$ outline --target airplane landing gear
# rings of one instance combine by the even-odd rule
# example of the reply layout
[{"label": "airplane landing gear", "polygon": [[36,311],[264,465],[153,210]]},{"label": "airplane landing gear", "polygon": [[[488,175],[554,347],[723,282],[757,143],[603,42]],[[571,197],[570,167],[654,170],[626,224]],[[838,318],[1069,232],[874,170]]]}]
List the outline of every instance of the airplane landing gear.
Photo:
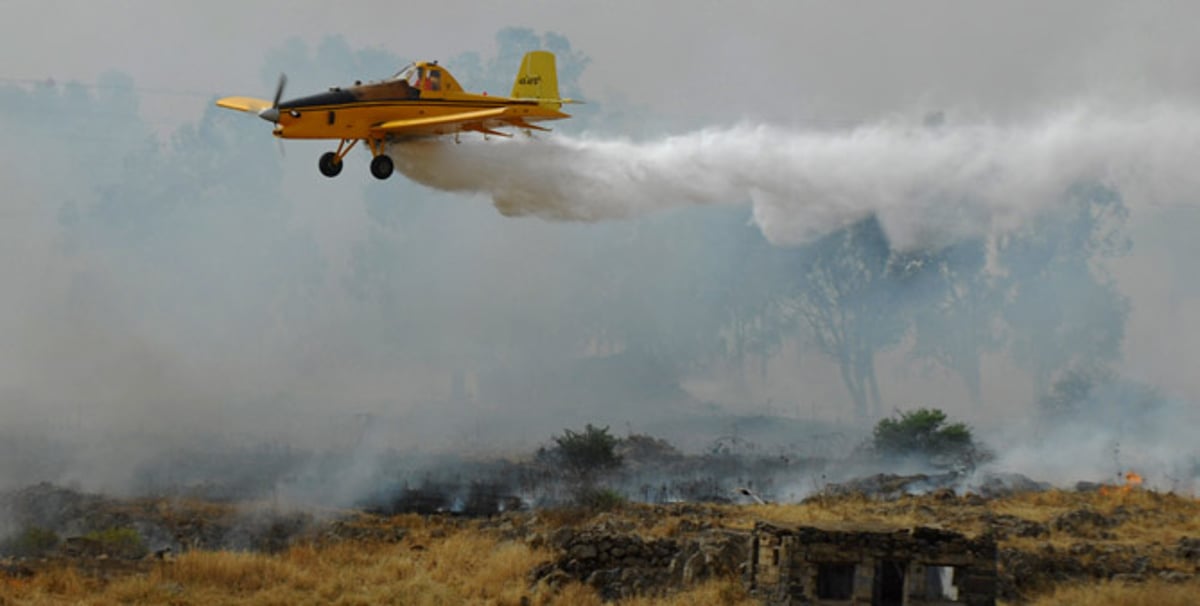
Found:
[{"label": "airplane landing gear", "polygon": [[318,165],[320,171],[324,176],[332,178],[340,174],[343,164],[337,153],[331,151],[324,154],[320,157]]},{"label": "airplane landing gear", "polygon": [[[324,153],[319,160],[318,166],[321,173],[327,177],[335,177],[342,171],[344,158],[359,140],[343,139],[339,145],[337,150]],[[383,140],[366,140],[374,156],[369,167],[373,176],[381,180],[389,178],[394,171],[394,162],[389,156],[383,153],[385,148]]]},{"label": "airplane landing gear", "polygon": [[321,173],[327,177],[335,177],[340,173],[343,167],[343,160],[346,155],[354,146],[358,140],[348,140],[344,139],[340,142],[336,151],[327,152],[320,157],[318,165]]},{"label": "airplane landing gear", "polygon": [[394,164],[392,159],[385,154],[381,154],[374,157],[370,165],[370,170],[373,176],[381,180],[389,178],[394,170]]}]

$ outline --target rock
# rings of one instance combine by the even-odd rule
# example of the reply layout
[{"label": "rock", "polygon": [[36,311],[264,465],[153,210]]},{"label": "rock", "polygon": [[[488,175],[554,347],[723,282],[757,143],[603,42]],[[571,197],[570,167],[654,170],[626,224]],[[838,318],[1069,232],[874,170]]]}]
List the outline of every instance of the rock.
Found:
[{"label": "rock", "polygon": [[104,546],[100,541],[82,536],[66,538],[60,548],[60,552],[66,557],[87,558],[92,558],[104,553]]},{"label": "rock", "polygon": [[557,538],[564,543],[558,559],[530,573],[533,583],[548,579],[561,579],[562,575],[595,587],[604,599],[611,600],[637,595],[661,594],[670,588],[722,574],[737,575],[738,566],[748,555],[749,535],[730,531],[708,531],[685,540],[666,539],[646,540],[634,534],[622,533],[614,534],[597,527],[572,533],[569,539],[564,535]]},{"label": "rock", "polygon": [[682,580],[684,584],[694,584],[697,580],[705,578],[705,573],[707,572],[706,559],[703,553],[698,552],[687,559],[682,568]]},{"label": "rock", "polygon": [[1037,538],[1050,535],[1050,529],[1044,524],[1007,514],[999,514],[983,517],[994,535],[999,539],[1006,539],[1010,537]]},{"label": "rock", "polygon": [[1050,524],[1055,530],[1066,532],[1076,536],[1102,538],[1106,539],[1111,538],[1111,534],[1103,531],[1119,525],[1124,521],[1119,517],[1108,517],[1093,510],[1084,508],[1059,515]]},{"label": "rock", "polygon": [[553,569],[543,576],[539,577],[540,581],[545,583],[549,587],[553,589],[558,589],[565,585],[573,580],[572,576],[561,570]]},{"label": "rock", "polygon": [[1200,560],[1200,538],[1181,537],[1178,542],[1175,550],[1175,554],[1178,558],[1190,561],[1195,561]]},{"label": "rock", "polygon": [[576,534],[573,528],[565,527],[561,527],[552,532],[549,539],[550,544],[557,549],[565,549],[575,537]]},{"label": "rock", "polygon": [[598,551],[595,545],[585,543],[572,546],[568,553],[573,559],[586,560],[597,558]]},{"label": "rock", "polygon": [[957,496],[953,489],[944,487],[932,492],[930,496],[935,500],[944,502],[957,500]]},{"label": "rock", "polygon": [[973,506],[982,506],[986,504],[986,500],[979,495],[973,492],[969,492],[962,497],[962,501],[964,505]]},{"label": "rock", "polygon": [[1131,563],[1134,573],[1139,574],[1143,574],[1148,571],[1150,564],[1150,558],[1146,556],[1140,556],[1133,559]]},{"label": "rock", "polygon": [[885,500],[896,500],[903,496],[913,494],[921,494],[941,488],[949,488],[957,484],[960,478],[956,472],[935,475],[917,474],[905,476],[893,474],[877,474],[840,483],[831,483],[826,485],[819,494],[808,499],[838,496],[860,495],[870,498]]},{"label": "rock", "polygon": [[1122,582],[1131,584],[1144,583],[1146,579],[1143,574],[1135,573],[1120,573],[1112,576],[1112,580],[1118,582]]},{"label": "rock", "polygon": [[35,573],[34,570],[21,564],[2,564],[0,567],[0,574],[11,579],[27,579],[33,577]]},{"label": "rock", "polygon": [[1181,583],[1191,581],[1194,577],[1194,575],[1178,571],[1171,570],[1169,571],[1163,571],[1158,574],[1160,578],[1169,583]]},{"label": "rock", "polygon": [[1050,484],[1036,481],[1022,474],[1016,473],[986,473],[977,488],[978,492],[985,498],[991,499],[1026,493],[1047,491],[1052,487]]}]

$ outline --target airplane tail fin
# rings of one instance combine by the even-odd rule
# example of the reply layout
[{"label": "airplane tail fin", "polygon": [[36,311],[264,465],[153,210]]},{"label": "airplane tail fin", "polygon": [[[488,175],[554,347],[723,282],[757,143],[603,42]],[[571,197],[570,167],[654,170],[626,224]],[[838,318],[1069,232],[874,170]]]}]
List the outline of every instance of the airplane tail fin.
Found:
[{"label": "airplane tail fin", "polygon": [[536,99],[540,101],[542,106],[550,107],[555,109],[560,108],[564,100],[559,97],[557,78],[556,61],[553,53],[546,51],[531,51],[525,55],[513,86],[511,97],[522,99]]}]

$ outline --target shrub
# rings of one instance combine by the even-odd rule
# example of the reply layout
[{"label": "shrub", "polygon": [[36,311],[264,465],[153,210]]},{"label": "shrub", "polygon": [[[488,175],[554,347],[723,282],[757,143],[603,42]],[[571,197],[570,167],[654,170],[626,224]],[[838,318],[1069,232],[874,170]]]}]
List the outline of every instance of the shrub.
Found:
[{"label": "shrub", "polygon": [[139,533],[132,528],[122,527],[113,527],[103,530],[90,532],[84,535],[85,539],[96,541],[102,548],[104,552],[119,557],[131,559],[137,559],[145,556],[148,552]]},{"label": "shrub", "polygon": [[683,457],[682,453],[674,446],[665,440],[644,434],[632,434],[619,440],[616,449],[623,462],[628,462],[632,464],[661,463],[676,461]]},{"label": "shrub", "polygon": [[881,456],[903,456],[924,458],[935,464],[967,465],[971,466],[989,457],[984,449],[974,442],[971,429],[962,422],[947,423],[947,416],[942,410],[923,408],[903,413],[896,417],[881,419],[874,428],[872,445],[875,452]]},{"label": "shrub", "polygon": [[33,557],[45,555],[56,549],[60,542],[59,536],[52,530],[34,526],[27,529],[4,542],[1,551],[9,555],[20,557]]},{"label": "shrub", "polygon": [[611,511],[619,508],[626,503],[626,499],[620,493],[612,489],[606,488],[585,488],[576,495],[580,506],[597,511]]},{"label": "shrub", "polygon": [[565,428],[563,435],[554,438],[561,460],[570,470],[587,477],[594,472],[615,469],[621,465],[622,460],[615,450],[619,439],[609,434],[608,427],[600,428],[588,424],[583,432],[576,432]]}]

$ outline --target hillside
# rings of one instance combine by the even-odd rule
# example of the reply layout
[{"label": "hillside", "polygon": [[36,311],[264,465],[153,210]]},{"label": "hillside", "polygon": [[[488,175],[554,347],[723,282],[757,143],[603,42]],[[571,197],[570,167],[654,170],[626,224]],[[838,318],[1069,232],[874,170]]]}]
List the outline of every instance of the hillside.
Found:
[{"label": "hillside", "polygon": [[[10,496],[7,513],[14,515],[14,496],[22,495],[43,514],[41,522],[62,523],[60,531],[31,525],[9,539],[1,569],[0,604],[108,603],[351,604],[596,604],[609,600],[624,604],[756,603],[744,590],[739,571],[745,557],[744,534],[760,519],[782,524],[936,526],[976,536],[989,532],[997,540],[1000,604],[1190,604],[1200,587],[1200,501],[1130,487],[1084,492],[1052,490],[989,498],[943,491],[885,501],[854,495],[815,497],[796,505],[623,504],[610,511],[555,509],[510,512],[488,517],[404,514],[387,516],[348,511],[296,512],[265,504],[224,504],[164,499],[116,500],[39,485]],[[152,550],[151,529],[166,529],[188,547],[181,552]],[[68,536],[88,524],[105,526],[106,530]]]}]

